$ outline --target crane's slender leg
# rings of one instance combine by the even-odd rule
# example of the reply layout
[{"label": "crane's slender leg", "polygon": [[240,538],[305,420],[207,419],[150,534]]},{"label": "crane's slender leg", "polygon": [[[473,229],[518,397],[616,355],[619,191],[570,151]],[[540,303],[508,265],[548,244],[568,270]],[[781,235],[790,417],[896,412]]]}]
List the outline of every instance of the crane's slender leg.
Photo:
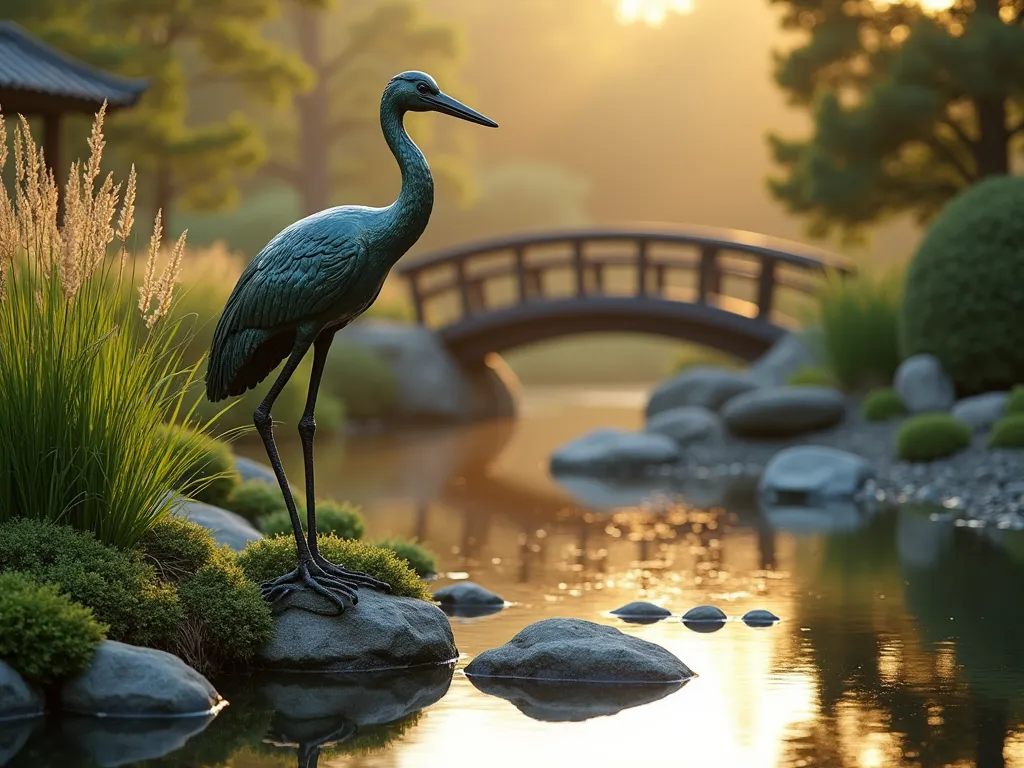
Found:
[{"label": "crane's slender leg", "polygon": [[[314,354],[305,409],[298,426],[303,452],[304,459],[308,546],[314,562],[329,574],[342,581],[350,584],[354,590],[358,586],[365,586],[384,591],[390,591],[390,586],[364,573],[350,571],[323,558],[318,549],[315,505],[314,470],[314,437],[316,429],[314,414],[317,397],[330,347],[336,331],[329,330],[321,332],[314,342]],[[353,604],[358,602],[357,596],[353,596]]]},{"label": "crane's slender leg", "polygon": [[355,590],[346,583],[327,573],[315,563],[303,532],[294,500],[273,435],[271,408],[315,338],[316,331],[310,333],[299,330],[294,347],[281,372],[254,414],[254,424],[261,437],[278,481],[289,512],[296,541],[298,557],[298,567],[292,572],[261,585],[261,591],[265,600],[272,603],[298,589],[306,587],[337,604],[340,612],[355,598]]}]

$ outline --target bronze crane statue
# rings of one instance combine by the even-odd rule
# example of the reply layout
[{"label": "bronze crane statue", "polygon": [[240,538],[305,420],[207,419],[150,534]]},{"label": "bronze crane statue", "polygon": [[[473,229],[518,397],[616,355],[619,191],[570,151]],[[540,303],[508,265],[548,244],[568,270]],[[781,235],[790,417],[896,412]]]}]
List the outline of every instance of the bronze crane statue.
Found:
[{"label": "bronze crane statue", "polygon": [[[272,603],[298,589],[309,589],[336,603],[340,611],[357,602],[359,585],[387,591],[389,586],[365,574],[351,571],[322,557],[317,546],[314,488],[313,442],[315,429],[314,410],[323,371],[335,333],[358,317],[375,301],[391,268],[421,236],[429,220],[433,203],[433,179],[426,159],[404,129],[404,113],[435,111],[492,128],[498,124],[441,92],[433,78],[424,72],[407,71],[393,77],[382,94],[380,117],[383,134],[401,169],[402,185],[398,199],[388,207],[339,206],[320,211],[290,225],[274,237],[244,270],[229,298],[215,330],[206,377],[207,398],[213,402],[243,393],[261,383],[284,359],[285,363],[253,417],[287,505],[299,553],[297,569],[262,585],[263,598]],[[308,532],[304,537],[295,503],[273,436],[271,410],[278,395],[312,346],[313,360],[305,409],[298,426],[303,449]]]}]

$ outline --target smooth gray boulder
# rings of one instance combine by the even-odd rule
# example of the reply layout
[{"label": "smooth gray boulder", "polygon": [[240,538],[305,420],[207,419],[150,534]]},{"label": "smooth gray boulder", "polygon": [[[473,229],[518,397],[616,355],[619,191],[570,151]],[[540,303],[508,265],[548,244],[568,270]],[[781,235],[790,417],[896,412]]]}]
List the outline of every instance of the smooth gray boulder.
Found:
[{"label": "smooth gray boulder", "polygon": [[664,435],[645,433],[633,433],[615,429],[598,429],[584,435],[559,448],[550,458],[550,469],[551,473],[606,474],[619,474],[624,475],[641,473],[647,467],[673,463],[681,458],[680,449],[674,440]]},{"label": "smooth gray boulder", "polygon": [[729,401],[722,410],[722,417],[730,432],[737,436],[755,438],[785,438],[835,426],[845,418],[846,402],[844,396],[836,389],[818,386],[785,386],[759,389],[742,394]]},{"label": "smooth gray boulder", "polygon": [[851,499],[874,473],[871,464],[859,456],[835,448],[809,445],[801,445],[783,449],[774,455],[768,462],[759,480],[758,491],[769,504],[814,504],[837,499]]},{"label": "smooth gray boulder", "polygon": [[63,710],[71,713],[123,717],[189,716],[210,714],[221,702],[221,697],[206,678],[170,653],[108,640],[101,643],[86,671],[66,684],[60,692],[60,705]]},{"label": "smooth gray boulder", "polygon": [[172,512],[189,520],[211,531],[214,539],[218,544],[226,545],[234,551],[241,551],[249,542],[264,538],[262,534],[257,530],[243,517],[227,510],[197,501],[181,499],[181,504]]},{"label": "smooth gray boulder", "polygon": [[948,412],[955,403],[955,389],[952,381],[937,358],[929,354],[918,354],[905,359],[899,366],[896,372],[893,386],[910,413]]},{"label": "smooth gray boulder", "polygon": [[506,644],[480,654],[465,669],[466,676],[472,677],[602,683],[665,683],[682,682],[695,675],[682,661],[662,647],[623,633],[615,628],[577,619],[551,618],[529,625]]},{"label": "smooth gray boulder", "polygon": [[334,614],[335,606],[316,594],[306,591],[295,592],[281,600],[280,611],[275,617],[275,630],[272,639],[258,652],[259,664],[265,668],[286,671],[363,671],[395,669],[449,663],[459,656],[448,617],[438,607],[427,601],[389,595],[370,589],[359,589],[359,602],[339,615]]},{"label": "smooth gray boulder", "polygon": [[88,756],[92,764],[105,768],[114,768],[137,765],[144,761],[157,760],[183,747],[187,741],[207,728],[214,719],[214,715],[192,717],[106,718],[77,716],[63,717],[60,721],[60,735],[74,744],[80,754]]},{"label": "smooth gray boulder", "polygon": [[235,466],[242,481],[258,480],[275,486],[279,485],[273,470],[269,465],[241,456],[235,455],[234,460]]},{"label": "smooth gray boulder", "polygon": [[746,373],[747,379],[761,387],[772,387],[785,385],[791,376],[802,368],[819,364],[818,358],[812,350],[814,338],[807,331],[799,333],[789,333],[774,344],[769,351],[752,364]]},{"label": "smooth gray boulder", "polygon": [[756,627],[765,627],[772,626],[780,621],[779,617],[767,610],[763,609],[754,609],[747,612],[743,615],[742,620],[747,626]]},{"label": "smooth gray boulder", "polygon": [[951,411],[951,415],[970,426],[975,433],[987,432],[1004,414],[1009,397],[1009,392],[991,392],[961,399],[954,404]]},{"label": "smooth gray boulder", "polygon": [[660,384],[652,393],[647,404],[645,413],[648,420],[660,412],[685,406],[699,406],[715,412],[719,411],[725,403],[737,395],[754,389],[757,385],[740,372],[724,368],[711,366],[694,366]]},{"label": "smooth gray boulder", "polygon": [[40,693],[27,683],[12,667],[0,660],[0,722],[4,721],[38,716],[44,713],[44,701]]},{"label": "smooth gray boulder", "polygon": [[706,447],[715,447],[721,443],[724,435],[724,428],[720,417],[715,413],[701,406],[682,406],[657,413],[648,420],[645,426],[645,432],[664,435],[674,440],[679,447],[685,450]]},{"label": "smooth gray boulder", "polygon": [[689,609],[682,617],[682,621],[687,622],[716,622],[718,623],[727,621],[727,616],[719,607],[708,605],[702,605]]},{"label": "smooth gray boulder", "polygon": [[434,592],[434,599],[439,603],[451,605],[504,605],[505,601],[501,596],[471,581],[461,581],[441,588]]},{"label": "smooth gray boulder", "polygon": [[639,623],[654,623],[672,615],[670,610],[649,602],[635,601],[617,608],[609,613],[628,622]]}]

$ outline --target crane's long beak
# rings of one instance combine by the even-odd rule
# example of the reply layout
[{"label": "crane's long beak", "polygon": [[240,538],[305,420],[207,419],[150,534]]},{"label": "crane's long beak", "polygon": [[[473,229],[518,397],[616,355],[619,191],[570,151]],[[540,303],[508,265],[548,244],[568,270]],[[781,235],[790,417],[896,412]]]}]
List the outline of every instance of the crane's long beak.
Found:
[{"label": "crane's long beak", "polygon": [[488,127],[497,128],[497,123],[442,92],[427,99],[435,111]]}]

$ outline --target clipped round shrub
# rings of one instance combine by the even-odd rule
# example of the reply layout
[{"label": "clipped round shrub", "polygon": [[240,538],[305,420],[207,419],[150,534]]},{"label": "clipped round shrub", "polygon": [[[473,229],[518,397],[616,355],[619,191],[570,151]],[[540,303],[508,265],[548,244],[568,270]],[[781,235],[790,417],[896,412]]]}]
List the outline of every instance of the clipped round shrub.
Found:
[{"label": "clipped round shrub", "polygon": [[864,419],[868,421],[884,421],[905,416],[908,412],[898,393],[890,387],[874,389],[867,393],[861,405],[861,412]]},{"label": "clipped round shrub", "polygon": [[[333,534],[339,538],[348,539],[361,539],[365,530],[364,523],[358,507],[347,504],[341,504],[331,501],[323,500],[316,503],[316,525],[318,534]],[[291,520],[287,510],[281,510],[259,520],[260,529],[265,535],[292,534]],[[306,522],[304,513],[300,518],[304,528]]]},{"label": "clipped round shrub", "polygon": [[1004,410],[1004,415],[1024,414],[1024,385],[1016,385],[1011,389],[1009,397]]},{"label": "clipped round shrub", "polygon": [[817,366],[803,366],[792,373],[788,378],[786,382],[788,386],[835,386],[835,381],[834,376],[825,368]]},{"label": "clipped round shrub", "polygon": [[395,553],[398,557],[407,562],[420,577],[427,577],[437,574],[437,558],[433,553],[418,543],[410,540],[391,538],[374,542],[374,546],[389,550]]},{"label": "clipped round shrub", "polygon": [[[279,512],[283,512],[287,519],[287,509],[283,494],[278,486],[267,483],[261,480],[248,480],[241,483],[234,488],[230,497],[225,503],[225,508],[240,515],[253,523],[259,524],[261,519],[271,516]],[[296,503],[301,503],[296,496]]]},{"label": "clipped round shrub", "polygon": [[973,185],[948,202],[927,232],[909,266],[900,313],[901,342],[905,356],[927,352],[937,357],[954,381],[961,396],[1005,389],[1024,380],[1024,325],[1019,321],[1020,309],[1024,304],[1024,177],[995,176]]},{"label": "clipped round shrub", "polygon": [[992,427],[988,439],[988,447],[993,448],[1024,448],[1024,413],[1016,413],[999,419]]},{"label": "clipped round shrub", "polygon": [[929,413],[912,417],[901,425],[896,435],[896,451],[901,459],[909,461],[930,461],[948,456],[969,446],[971,435],[970,427],[952,416],[941,413]]},{"label": "clipped round shrub", "polygon": [[27,519],[16,519],[0,525],[0,572],[21,571],[29,574],[39,582],[52,585],[72,600],[91,609],[97,620],[107,625],[109,638],[138,645],[166,648],[173,645],[184,615],[175,586],[158,581],[154,567],[144,562],[139,555],[127,553],[101,543],[92,534],[52,523]]},{"label": "clipped round shrub", "polygon": [[104,639],[106,627],[95,619],[92,612],[61,594],[51,585],[41,585],[28,574],[13,572],[0,573],[0,658],[28,680],[43,685],[78,674],[87,667],[99,643]]},{"label": "clipped round shrub", "polygon": [[[321,555],[328,560],[351,570],[364,572],[390,585],[393,595],[428,600],[430,596],[426,587],[409,565],[392,551],[373,546],[357,540],[342,539],[329,534],[319,536],[318,541]],[[238,555],[238,563],[249,580],[255,584],[259,584],[294,570],[297,563],[297,552],[294,536],[277,536],[252,542]]]},{"label": "clipped round shrub", "polygon": [[156,523],[139,542],[138,547],[145,560],[151,563],[162,580],[176,583],[186,576],[194,574],[214,556],[216,544],[209,530],[190,521],[176,516],[167,516]]},{"label": "clipped round shrub", "polygon": [[[386,418],[393,410],[398,398],[397,380],[391,368],[381,355],[360,345],[339,340],[331,349],[326,368],[324,379],[325,388],[344,403],[346,416],[354,419],[365,420]],[[317,418],[319,423],[320,415],[318,410]]]},{"label": "clipped round shrub", "polygon": [[174,450],[187,451],[193,458],[175,484],[175,489],[183,492],[196,500],[222,508],[228,501],[240,480],[231,450],[227,444],[211,437],[179,426],[167,426],[166,428],[174,441]]}]

